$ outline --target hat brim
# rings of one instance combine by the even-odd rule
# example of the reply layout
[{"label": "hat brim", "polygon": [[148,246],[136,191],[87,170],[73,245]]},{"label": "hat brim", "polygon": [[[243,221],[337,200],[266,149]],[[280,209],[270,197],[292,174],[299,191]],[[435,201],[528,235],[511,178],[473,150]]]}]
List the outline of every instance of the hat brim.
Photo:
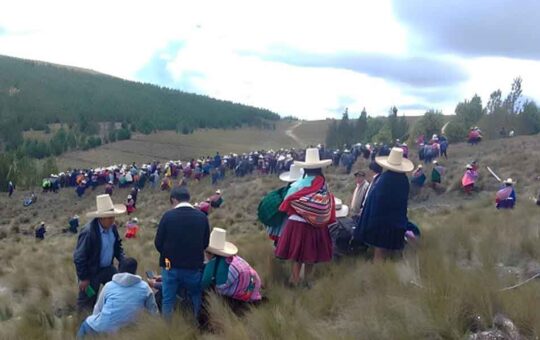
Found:
[{"label": "hat brim", "polygon": [[287,182],[294,182],[299,179],[300,179],[300,177],[296,178],[291,177],[290,174],[291,176],[290,170],[289,172],[285,172],[279,175],[279,179],[282,181]]},{"label": "hat brim", "polygon": [[294,164],[299,166],[305,169],[312,169],[323,168],[328,166],[331,165],[332,161],[333,160],[320,160],[322,161],[312,163],[308,163],[299,161],[294,161]]},{"label": "hat brim", "polygon": [[349,212],[349,207],[346,205],[342,204],[342,205],[341,209],[337,210],[336,208],[336,218],[339,218],[348,216]]},{"label": "hat brim", "polygon": [[221,249],[216,248],[211,245],[208,246],[206,250],[208,252],[215,254],[215,255],[227,257],[236,255],[238,253],[238,249],[235,245],[230,242],[225,242],[225,248]]},{"label": "hat brim", "polygon": [[395,172],[402,173],[411,172],[414,168],[414,164],[409,160],[405,158],[403,158],[401,164],[397,165],[392,164],[388,163],[388,156],[381,156],[375,158],[376,163],[385,169]]},{"label": "hat brim", "polygon": [[121,204],[115,204],[113,210],[101,212],[99,211],[95,211],[87,213],[86,216],[90,218],[102,218],[118,216],[126,213],[126,209],[125,205]]}]

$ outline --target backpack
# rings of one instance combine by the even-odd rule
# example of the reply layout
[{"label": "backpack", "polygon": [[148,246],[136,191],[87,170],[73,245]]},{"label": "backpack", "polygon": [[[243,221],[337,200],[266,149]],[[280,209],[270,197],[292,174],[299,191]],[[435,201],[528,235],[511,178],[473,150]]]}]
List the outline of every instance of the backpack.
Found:
[{"label": "backpack", "polygon": [[288,190],[288,186],[283,187],[269,193],[263,198],[259,204],[258,209],[258,218],[260,222],[267,226],[272,227],[276,227],[280,226],[287,215],[283,212],[279,211],[279,207],[283,201],[284,198]]},{"label": "backpack", "polygon": [[329,230],[333,245],[333,254],[334,258],[338,258],[342,256],[354,254],[358,252],[357,246],[351,245],[351,240],[353,237],[353,232],[356,225],[353,219],[349,217],[344,217],[342,218],[338,218],[336,222],[329,226]]}]

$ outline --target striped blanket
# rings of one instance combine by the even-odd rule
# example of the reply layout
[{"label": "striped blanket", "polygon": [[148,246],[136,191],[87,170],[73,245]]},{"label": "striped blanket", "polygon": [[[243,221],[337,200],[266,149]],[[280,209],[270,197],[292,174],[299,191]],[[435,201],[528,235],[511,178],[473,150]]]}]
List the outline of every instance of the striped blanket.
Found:
[{"label": "striped blanket", "polygon": [[237,255],[227,258],[226,260],[229,265],[229,268],[227,280],[224,284],[216,285],[216,289],[221,295],[228,296],[235,299],[243,301],[257,301],[262,299],[260,292],[261,282],[257,273],[244,259]]},{"label": "striped blanket", "polygon": [[288,196],[283,202],[280,207],[280,211],[287,212],[288,215],[296,214],[301,216],[303,218],[311,225],[315,227],[326,227],[331,223],[335,222],[335,205],[333,195],[329,192],[324,179],[322,176],[317,176],[313,181],[310,187],[306,187],[295,193]]}]

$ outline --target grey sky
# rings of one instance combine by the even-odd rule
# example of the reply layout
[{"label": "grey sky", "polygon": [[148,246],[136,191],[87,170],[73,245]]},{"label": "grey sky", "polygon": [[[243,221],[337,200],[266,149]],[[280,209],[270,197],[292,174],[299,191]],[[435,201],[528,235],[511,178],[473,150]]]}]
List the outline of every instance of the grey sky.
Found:
[{"label": "grey sky", "polygon": [[540,1],[536,0],[468,0],[434,1],[416,0],[394,0],[394,9],[397,19],[412,30],[417,37],[418,47],[435,52],[447,52],[460,54],[468,56],[502,56],[515,58],[534,59],[540,59]]}]

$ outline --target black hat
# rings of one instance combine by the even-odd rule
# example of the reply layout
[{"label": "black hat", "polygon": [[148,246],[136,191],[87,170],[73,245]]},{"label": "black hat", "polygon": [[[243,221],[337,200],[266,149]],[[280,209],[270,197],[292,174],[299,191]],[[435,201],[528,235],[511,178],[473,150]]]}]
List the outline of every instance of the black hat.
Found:
[{"label": "black hat", "polygon": [[170,198],[176,200],[180,202],[185,202],[190,200],[190,194],[186,186],[178,186],[173,188],[170,194]]},{"label": "black hat", "polygon": [[378,164],[376,162],[372,161],[369,165],[369,169],[378,174],[382,173],[382,167]]},{"label": "black hat", "polygon": [[364,177],[366,176],[365,172],[360,170],[360,171],[355,172],[354,175],[356,177]]}]

